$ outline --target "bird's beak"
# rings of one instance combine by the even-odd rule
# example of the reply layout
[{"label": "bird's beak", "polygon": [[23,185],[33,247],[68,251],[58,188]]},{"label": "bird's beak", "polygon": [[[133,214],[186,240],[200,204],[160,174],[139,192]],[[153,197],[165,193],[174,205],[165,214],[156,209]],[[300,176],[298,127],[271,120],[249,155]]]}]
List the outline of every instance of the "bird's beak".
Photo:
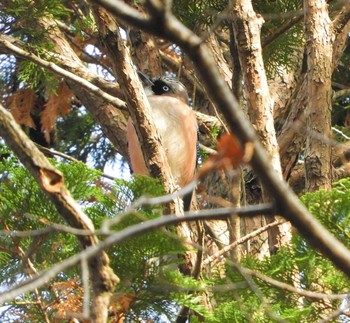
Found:
[{"label": "bird's beak", "polygon": [[146,88],[153,86],[155,84],[152,81],[147,75],[140,71],[137,71],[137,72],[142,83],[145,89]]}]

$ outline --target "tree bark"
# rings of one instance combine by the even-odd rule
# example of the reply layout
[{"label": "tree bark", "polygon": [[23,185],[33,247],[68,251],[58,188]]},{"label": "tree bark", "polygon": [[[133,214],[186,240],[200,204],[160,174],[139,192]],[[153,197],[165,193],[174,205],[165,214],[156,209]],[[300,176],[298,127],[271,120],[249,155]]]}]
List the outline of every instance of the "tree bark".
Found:
[{"label": "tree bark", "polygon": [[[278,175],[282,177],[281,167],[273,116],[273,103],[270,94],[262,54],[260,34],[261,27],[263,23],[263,18],[254,12],[252,4],[250,0],[233,0],[232,5],[233,29],[238,53],[244,81],[243,91],[247,100],[248,110],[248,116],[256,131],[260,140],[268,154],[271,161],[272,167]],[[268,248],[262,248],[264,244],[258,243],[259,255],[264,256],[268,251],[273,252],[283,244],[287,243],[291,235],[286,233],[290,230],[290,226],[286,225],[279,228],[275,227],[268,232]],[[275,221],[274,218],[263,218],[259,219],[247,219],[246,226],[251,228],[263,226],[267,223]],[[267,192],[263,190],[263,199],[267,200],[271,198]]]},{"label": "tree bark", "polygon": [[[97,323],[102,323],[107,321],[108,315],[108,309],[111,295],[116,283],[120,281],[115,275],[109,264],[109,258],[105,252],[102,252],[99,256],[89,261],[89,271],[90,279],[94,296],[93,302],[91,308],[93,321]],[[79,58],[71,47],[65,36],[57,27],[55,22],[45,18],[40,20],[43,28],[50,29],[50,36],[58,52],[63,54],[68,60],[74,61],[76,65],[83,65]],[[96,244],[98,240],[97,236],[93,236],[94,242],[87,244],[82,244],[83,248]],[[73,227],[78,227],[68,221],[69,217],[64,217]],[[58,211],[64,216],[64,214],[62,210],[58,208]],[[89,218],[89,221],[94,228],[91,221]],[[89,99],[93,96],[89,95]]]},{"label": "tree bark", "polygon": [[281,169],[273,117],[273,103],[270,94],[262,54],[260,34],[260,30],[263,23],[263,18],[255,13],[250,0],[237,0],[232,2],[233,26],[241,67],[243,72],[244,90],[248,105],[248,115],[263,144],[271,159],[272,166],[281,175]]},{"label": "tree bark", "polygon": [[308,134],[306,142],[305,158],[306,180],[306,187],[308,191],[314,191],[320,189],[331,189],[331,147],[327,141],[331,135],[331,97],[332,55],[332,42],[333,36],[330,19],[328,15],[328,6],[326,0],[305,0],[304,5],[305,15],[307,64],[308,68],[307,73],[307,86],[308,96],[306,112],[307,118],[307,130]]},{"label": "tree bark", "polygon": [[[281,161],[284,177],[287,181],[298,159],[300,152],[304,149],[307,134],[306,129],[306,107],[309,94],[307,83],[306,71],[301,71],[303,72],[286,106],[286,116],[284,124],[278,135],[278,141],[280,148]],[[332,72],[336,68],[347,44],[348,34],[350,31],[350,23],[349,19],[350,11],[350,6],[345,6],[335,18],[333,23],[335,32],[336,33],[333,48]]]},{"label": "tree bark", "polygon": [[[74,228],[90,231],[91,235],[77,237],[83,249],[97,245],[99,241],[97,237],[94,233],[94,226],[92,222],[82,210],[75,200],[74,201],[69,192],[63,184],[63,177],[48,161],[31,140],[27,137],[13,118],[11,114],[0,105],[0,136],[4,138],[6,143],[15,153],[44,191],[55,206],[64,219]],[[94,303],[101,305],[98,307],[92,307],[92,313],[95,318],[94,322],[105,322],[107,318],[109,300],[112,291],[119,280],[109,265],[109,258],[104,251],[89,261],[90,277],[92,283],[94,295]]]},{"label": "tree bark", "polygon": [[[118,23],[112,15],[103,8],[94,6],[94,13],[102,40],[107,49],[112,61],[113,68],[125,94],[129,112],[141,144],[144,159],[151,175],[156,178],[160,178],[165,188],[167,195],[175,192],[178,188],[171,173],[170,167],[159,135],[152,119],[152,115],[150,106],[137,74],[129,52],[120,34],[120,28]],[[183,216],[183,203],[179,198],[175,198],[168,205],[168,213]],[[185,272],[189,273],[193,270],[195,263],[195,253],[191,252],[186,252],[184,256],[185,262],[181,267]],[[186,223],[181,223],[177,228],[178,233],[184,240],[193,241],[193,233],[190,228]]]}]

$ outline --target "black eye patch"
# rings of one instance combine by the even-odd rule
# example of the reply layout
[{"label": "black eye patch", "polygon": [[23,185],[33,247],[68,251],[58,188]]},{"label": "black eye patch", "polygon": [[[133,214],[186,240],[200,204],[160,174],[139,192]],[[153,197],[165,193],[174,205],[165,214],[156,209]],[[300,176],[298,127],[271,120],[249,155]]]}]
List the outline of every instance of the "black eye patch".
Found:
[{"label": "black eye patch", "polygon": [[171,90],[170,86],[168,84],[161,80],[155,80],[151,88],[154,93],[154,94],[158,95],[162,95],[162,94],[170,92]]}]

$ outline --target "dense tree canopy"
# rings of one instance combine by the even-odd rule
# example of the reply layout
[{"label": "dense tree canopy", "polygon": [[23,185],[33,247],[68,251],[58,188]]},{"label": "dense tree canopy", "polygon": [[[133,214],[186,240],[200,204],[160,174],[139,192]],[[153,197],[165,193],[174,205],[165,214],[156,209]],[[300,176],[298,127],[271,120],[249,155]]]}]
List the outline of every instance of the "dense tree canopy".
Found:
[{"label": "dense tree canopy", "polygon": [[[349,225],[350,217],[349,145],[350,135],[349,96],[350,83],[349,62],[350,6],[348,1],[305,0],[275,1],[232,0],[228,1],[106,1],[19,0],[0,2],[0,58],[2,99],[0,109],[0,267],[2,274],[0,293],[0,316],[2,322],[89,322],[268,322],[272,321],[303,322],[345,320],[350,311],[349,291],[350,259]],[[198,123],[199,153],[197,172],[191,184],[180,191],[172,174],[137,70],[154,78],[164,75],[181,81],[186,87]],[[150,177],[131,174],[127,135],[127,122],[130,117],[134,125]],[[185,213],[181,198],[194,189],[191,210]]]}]

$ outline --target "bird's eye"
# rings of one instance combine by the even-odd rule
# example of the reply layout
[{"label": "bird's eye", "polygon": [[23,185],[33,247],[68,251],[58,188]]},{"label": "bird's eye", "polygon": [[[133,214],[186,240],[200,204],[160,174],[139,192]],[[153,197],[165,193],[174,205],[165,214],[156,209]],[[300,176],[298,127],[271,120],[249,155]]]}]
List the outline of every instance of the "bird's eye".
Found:
[{"label": "bird's eye", "polygon": [[170,89],[168,86],[164,85],[162,88],[164,92],[168,92]]}]

